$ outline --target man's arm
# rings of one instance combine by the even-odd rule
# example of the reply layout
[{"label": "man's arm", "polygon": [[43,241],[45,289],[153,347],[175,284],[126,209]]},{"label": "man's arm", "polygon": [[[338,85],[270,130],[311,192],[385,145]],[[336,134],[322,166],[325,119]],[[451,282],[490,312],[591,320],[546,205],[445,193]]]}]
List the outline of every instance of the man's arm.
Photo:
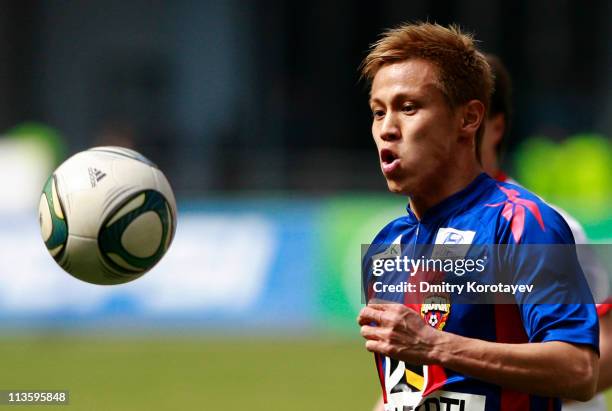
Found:
[{"label": "man's arm", "polygon": [[606,391],[612,384],[612,313],[609,312],[600,317],[600,348],[599,371],[599,377],[597,387],[597,392]]},{"label": "man's arm", "polygon": [[496,343],[465,337],[435,329],[424,323],[417,312],[400,304],[370,304],[362,310],[358,318],[362,335],[366,340],[366,349],[413,364],[435,364],[505,387],[542,396],[563,397],[585,402],[594,395],[598,376],[597,355],[592,348],[556,341],[537,343],[513,344]]},{"label": "man's arm", "polygon": [[506,387],[539,395],[555,397],[565,396],[578,401],[588,401],[595,393],[597,377],[597,354],[587,346],[579,346],[557,341],[538,343],[514,344],[501,344],[463,337],[445,332],[439,343],[441,347],[438,361],[442,366]]}]

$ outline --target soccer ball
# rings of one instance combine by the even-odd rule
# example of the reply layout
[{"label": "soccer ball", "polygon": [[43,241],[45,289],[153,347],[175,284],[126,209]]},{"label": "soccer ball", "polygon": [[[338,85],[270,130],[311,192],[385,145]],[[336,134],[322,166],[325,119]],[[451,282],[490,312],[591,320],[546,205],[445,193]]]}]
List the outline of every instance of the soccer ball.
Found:
[{"label": "soccer ball", "polygon": [[174,236],[176,225],[176,204],[172,190],[163,173],[150,161],[135,151],[118,147],[96,147],[76,154],[59,166],[45,184],[39,206],[39,220],[42,236],[49,253],[62,268],[76,278],[93,284],[108,285],[125,283],[138,278],[153,267],[167,251]]}]

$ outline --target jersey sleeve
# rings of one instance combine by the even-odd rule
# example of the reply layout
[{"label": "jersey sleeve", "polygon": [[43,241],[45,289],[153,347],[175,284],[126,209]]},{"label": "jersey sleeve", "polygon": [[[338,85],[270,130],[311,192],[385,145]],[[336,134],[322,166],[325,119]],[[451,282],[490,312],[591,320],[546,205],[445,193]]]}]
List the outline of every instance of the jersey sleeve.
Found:
[{"label": "jersey sleeve", "polygon": [[512,227],[512,218],[508,219],[505,233],[506,247],[503,259],[507,272],[514,284],[534,285],[531,292],[519,293],[515,296],[529,342],[561,341],[592,346],[598,352],[599,329],[597,313],[589,287],[578,260],[572,233],[564,219],[554,210],[544,203],[534,201],[531,207],[524,211],[521,241],[516,241],[516,227]]},{"label": "jersey sleeve", "polygon": [[530,342],[562,341],[574,344],[582,344],[591,346],[595,351],[599,352],[599,324],[594,305],[578,304],[526,304],[519,307],[524,326]]}]

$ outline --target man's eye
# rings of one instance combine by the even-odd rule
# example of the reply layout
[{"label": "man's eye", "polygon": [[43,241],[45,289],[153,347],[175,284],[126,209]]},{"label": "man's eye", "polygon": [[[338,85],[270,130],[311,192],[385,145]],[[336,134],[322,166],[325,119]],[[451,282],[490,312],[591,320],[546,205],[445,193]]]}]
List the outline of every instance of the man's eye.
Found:
[{"label": "man's eye", "polygon": [[406,104],[408,105],[404,105],[402,109],[403,112],[409,114],[413,114],[416,110],[416,106],[412,104]]},{"label": "man's eye", "polygon": [[376,119],[384,117],[384,113],[385,114],[383,110],[373,110],[372,113],[373,117]]}]

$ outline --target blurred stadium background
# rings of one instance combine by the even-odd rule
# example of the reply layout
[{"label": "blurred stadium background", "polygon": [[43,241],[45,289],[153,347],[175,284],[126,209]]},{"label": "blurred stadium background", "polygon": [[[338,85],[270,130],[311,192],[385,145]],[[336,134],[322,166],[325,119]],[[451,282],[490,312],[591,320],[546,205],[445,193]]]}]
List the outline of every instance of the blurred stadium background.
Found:
[{"label": "blurred stadium background", "polygon": [[[357,67],[368,46],[382,30],[408,19],[455,23],[475,32],[484,50],[501,56],[514,78],[515,119],[504,164],[512,176],[547,199],[569,210],[584,224],[592,241],[612,241],[612,86],[611,68],[612,8],[609,2],[482,1],[442,2],[427,1],[360,3],[347,0],[300,2],[258,1],[108,1],[100,2],[1,2],[0,25],[0,180],[2,184],[0,231],[0,389],[70,389],[72,409],[107,410],[197,409],[304,410],[370,409],[379,392],[371,357],[363,350],[354,321],[359,305],[359,250],[386,221],[403,213],[404,200],[386,193],[370,134],[366,86],[358,82]],[[35,217],[40,191],[49,172],[69,155],[94,145],[119,145],[135,148],[156,162],[168,176],[179,199],[179,224],[175,242],[165,259],[150,273],[134,283],[113,287],[92,286],[73,279],[56,267],[41,242]]]}]

